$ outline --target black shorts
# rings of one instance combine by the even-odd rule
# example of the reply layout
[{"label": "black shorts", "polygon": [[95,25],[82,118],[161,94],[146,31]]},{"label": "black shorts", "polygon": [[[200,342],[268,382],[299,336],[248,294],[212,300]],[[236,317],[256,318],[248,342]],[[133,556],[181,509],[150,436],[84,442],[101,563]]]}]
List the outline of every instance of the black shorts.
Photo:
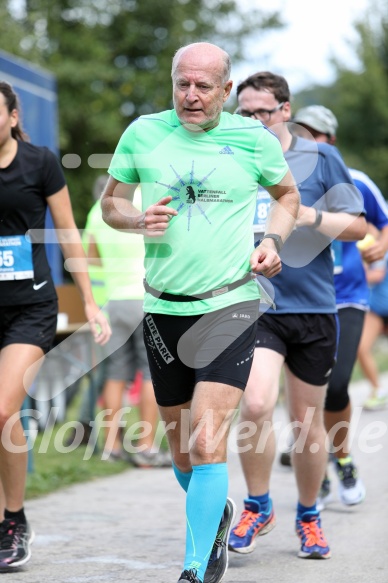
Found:
[{"label": "black shorts", "polygon": [[144,339],[157,403],[162,406],[174,406],[191,401],[195,385],[201,381],[205,381],[226,384],[244,390],[248,380],[253,358],[259,302],[254,302],[245,302],[199,316],[176,316],[156,314],[146,314],[143,321]]},{"label": "black shorts", "polygon": [[264,314],[258,319],[256,348],[267,348],[275,351],[283,355],[286,363],[293,374],[302,381],[313,385],[322,386],[328,383],[329,377],[336,360],[339,329],[337,322],[337,316],[333,314],[310,314]]},{"label": "black shorts", "polygon": [[31,344],[40,347],[46,354],[51,348],[56,334],[58,306],[57,299],[44,302],[24,305],[0,307],[0,349],[11,344]]},{"label": "black shorts", "polygon": [[355,307],[348,307],[338,309],[338,316],[340,331],[338,349],[337,361],[333,369],[326,395],[325,410],[333,412],[341,411],[345,409],[350,401],[349,396],[348,389],[357,355],[358,348],[362,332],[366,312]]}]

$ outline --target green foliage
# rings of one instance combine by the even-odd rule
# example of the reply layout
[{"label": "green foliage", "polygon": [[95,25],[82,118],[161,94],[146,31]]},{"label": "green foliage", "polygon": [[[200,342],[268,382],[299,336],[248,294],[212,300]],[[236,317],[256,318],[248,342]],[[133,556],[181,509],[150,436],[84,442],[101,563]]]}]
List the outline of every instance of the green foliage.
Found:
[{"label": "green foliage", "polygon": [[350,71],[336,61],[337,78],[334,84],[329,87],[318,86],[300,93],[296,99],[298,106],[319,103],[332,109],[339,121],[337,144],[348,165],[366,172],[379,186],[386,198],[388,197],[388,72],[388,9],[386,3],[376,1],[371,3],[369,14],[363,21],[355,24],[359,39],[356,51],[360,64],[359,71]]},{"label": "green foliage", "polygon": [[388,21],[382,21],[380,32],[374,31],[367,22],[357,25],[361,40],[359,54],[362,65],[362,72],[357,74],[339,69],[339,77],[333,95],[333,99],[336,104],[340,121],[339,136],[339,143],[345,155],[357,152],[357,167],[371,175],[383,191],[388,195],[388,167],[387,163],[388,149],[388,110],[386,105],[388,100],[388,63],[386,51],[382,51],[388,40]]},{"label": "green foliage", "polygon": [[262,14],[259,10],[252,8],[243,14],[234,0],[116,0],[26,0],[25,14],[16,20],[8,11],[7,18],[13,30],[13,40],[6,42],[0,36],[0,47],[13,53],[30,59],[54,72],[58,81],[60,126],[60,149],[62,155],[69,153],[78,154],[81,159],[81,167],[66,171],[77,224],[82,227],[92,203],[91,192],[95,177],[106,170],[89,167],[90,154],[111,154],[126,126],[139,115],[172,107],[170,73],[172,56],[179,47],[188,43],[206,40],[217,43],[229,52],[234,62],[243,56],[244,43],[250,33],[258,34],[260,29],[280,26],[276,12]]}]

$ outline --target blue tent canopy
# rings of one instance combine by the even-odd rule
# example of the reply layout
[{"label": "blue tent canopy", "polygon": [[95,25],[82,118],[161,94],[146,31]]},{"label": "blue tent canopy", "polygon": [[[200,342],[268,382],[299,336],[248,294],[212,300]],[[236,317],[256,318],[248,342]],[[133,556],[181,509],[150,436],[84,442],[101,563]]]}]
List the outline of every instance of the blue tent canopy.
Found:
[{"label": "blue tent canopy", "polygon": [[[34,145],[46,146],[58,155],[58,112],[56,78],[53,74],[35,66],[27,61],[16,57],[0,50],[0,79],[11,84],[19,97],[21,106],[23,127]],[[55,285],[63,284],[63,263],[59,245],[51,243],[45,246]],[[46,218],[46,229],[53,229],[53,224],[49,211]]]}]

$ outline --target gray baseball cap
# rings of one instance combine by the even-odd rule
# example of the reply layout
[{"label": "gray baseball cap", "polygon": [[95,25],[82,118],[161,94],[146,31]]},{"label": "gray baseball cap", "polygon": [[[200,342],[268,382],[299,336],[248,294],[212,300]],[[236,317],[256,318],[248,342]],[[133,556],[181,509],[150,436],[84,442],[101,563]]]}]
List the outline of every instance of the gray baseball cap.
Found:
[{"label": "gray baseball cap", "polygon": [[317,131],[331,136],[335,136],[338,125],[337,119],[330,109],[320,105],[313,105],[299,109],[292,120],[294,122],[304,124]]}]

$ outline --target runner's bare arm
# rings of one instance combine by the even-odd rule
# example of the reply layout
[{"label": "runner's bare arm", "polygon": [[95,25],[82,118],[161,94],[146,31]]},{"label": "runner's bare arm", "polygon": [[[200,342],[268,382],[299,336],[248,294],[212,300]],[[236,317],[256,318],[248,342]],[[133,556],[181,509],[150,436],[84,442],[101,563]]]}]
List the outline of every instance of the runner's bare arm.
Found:
[{"label": "runner's bare arm", "polygon": [[169,225],[170,218],[178,214],[176,210],[167,206],[172,199],[171,195],[164,197],[149,207],[143,212],[139,211],[132,203],[134,194],[138,184],[125,184],[110,177],[102,196],[101,203],[103,220],[114,229],[146,235],[150,237],[155,237],[163,235]]},{"label": "runner's bare arm", "polygon": [[[273,201],[267,221],[265,233],[279,235],[283,244],[286,240],[294,228],[299,209],[300,201],[300,196],[293,177],[289,170],[279,184],[272,186],[266,188],[274,200]],[[281,270],[281,263],[274,240],[266,237],[254,251],[251,256],[250,262],[252,271],[256,273],[262,273],[267,277],[272,277],[278,274]]]}]

